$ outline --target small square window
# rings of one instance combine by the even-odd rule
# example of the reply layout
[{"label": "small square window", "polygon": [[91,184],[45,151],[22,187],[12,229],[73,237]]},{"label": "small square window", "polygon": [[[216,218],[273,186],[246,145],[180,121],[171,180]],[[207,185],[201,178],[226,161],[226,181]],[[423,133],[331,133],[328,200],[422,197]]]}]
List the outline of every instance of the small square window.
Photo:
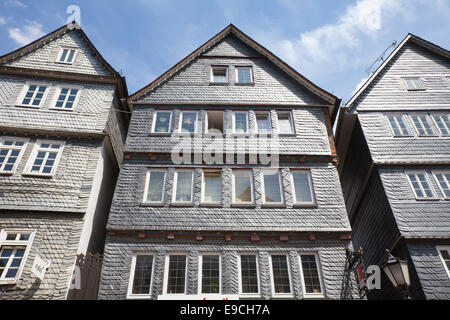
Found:
[{"label": "small square window", "polygon": [[37,140],[29,160],[26,168],[24,174],[50,176],[54,175],[63,151],[64,145],[66,143],[59,141],[51,141]]},{"label": "small square window", "polygon": [[48,87],[47,85],[31,83],[27,83],[22,90],[22,92],[17,101],[17,105],[22,106],[39,107],[45,99],[47,95]]},{"label": "small square window", "polygon": [[409,131],[406,126],[404,119],[402,115],[388,115],[387,118],[391,128],[394,136],[408,136],[410,135]]},{"label": "small square window", "polygon": [[17,167],[22,157],[28,142],[28,139],[12,137],[0,137],[0,172],[5,173],[13,173]]},{"label": "small square window", "polygon": [[211,82],[216,83],[228,83],[228,67],[222,66],[212,66],[211,69]]},{"label": "small square window", "polygon": [[408,172],[407,175],[409,181],[416,198],[417,199],[431,199],[435,196],[430,183],[427,177],[427,176],[426,172],[422,171],[424,172]]},{"label": "small square window", "polygon": [[63,110],[72,110],[75,106],[79,96],[80,88],[63,87],[59,87],[59,94],[56,95],[57,98],[53,106],[53,108]]},{"label": "small square window", "polygon": [[240,84],[245,83],[251,83],[253,82],[252,67],[236,67],[236,83]]},{"label": "small square window", "polygon": [[401,79],[403,79],[406,89],[409,91],[425,90],[425,86],[422,78],[418,77],[405,77]]},{"label": "small square window", "polygon": [[172,116],[172,112],[170,111],[156,111],[154,114],[151,133],[170,133],[171,129]]},{"label": "small square window", "polygon": [[60,63],[72,64],[74,62],[77,51],[76,49],[65,48],[61,48],[57,59],[56,61]]},{"label": "small square window", "polygon": [[433,118],[442,135],[446,136],[450,135],[450,114],[446,113],[448,114],[433,115]]},{"label": "small square window", "polygon": [[423,114],[421,115],[411,115],[411,118],[414,125],[419,136],[432,136],[436,135],[436,133],[434,125],[431,119],[428,114]]}]

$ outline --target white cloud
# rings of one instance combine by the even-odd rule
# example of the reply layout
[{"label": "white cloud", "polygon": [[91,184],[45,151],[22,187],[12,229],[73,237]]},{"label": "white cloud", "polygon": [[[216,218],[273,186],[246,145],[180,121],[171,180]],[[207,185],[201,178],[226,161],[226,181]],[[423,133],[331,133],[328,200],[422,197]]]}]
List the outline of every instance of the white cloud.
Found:
[{"label": "white cloud", "polygon": [[42,25],[35,21],[26,21],[26,25],[23,26],[23,28],[12,28],[8,29],[9,37],[13,40],[20,45],[25,45],[45,35],[45,33],[42,28]]},{"label": "white cloud", "polygon": [[367,77],[366,77],[361,80],[357,85],[351,94],[352,97],[360,88],[361,87],[364,85],[369,78],[371,76]]},{"label": "white cloud", "polygon": [[2,25],[6,24],[6,22],[4,18],[0,16],[0,25]]},{"label": "white cloud", "polygon": [[26,8],[27,6],[27,5],[18,0],[7,0],[3,2],[5,6],[17,7],[22,8]]}]

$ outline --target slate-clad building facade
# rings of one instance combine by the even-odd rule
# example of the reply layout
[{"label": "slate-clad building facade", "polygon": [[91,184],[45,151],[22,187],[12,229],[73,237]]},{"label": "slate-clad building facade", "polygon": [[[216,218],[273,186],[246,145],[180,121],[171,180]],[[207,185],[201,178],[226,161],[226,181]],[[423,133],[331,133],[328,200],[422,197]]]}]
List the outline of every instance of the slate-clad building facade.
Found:
[{"label": "slate-clad building facade", "polygon": [[[231,24],[149,85],[129,97],[132,115],[124,152],[124,158],[113,199],[107,227],[108,231],[98,298],[103,299],[157,299],[230,297],[272,299],[348,299],[357,297],[354,282],[346,272],[345,248],[350,244],[350,228],[339,180],[332,128],[340,100],[312,83]],[[261,162],[261,150],[267,152],[266,163]]]},{"label": "slate-clad building facade", "polygon": [[[450,56],[448,51],[410,33],[346,105],[340,115],[336,135],[337,147],[340,160],[339,170],[350,221],[352,226],[352,237],[354,246],[363,248],[365,265],[378,265],[383,261],[386,249],[408,262],[412,285],[410,291],[414,299],[450,299],[449,251],[450,247]],[[383,274],[381,290],[373,290],[368,298],[400,298],[399,293],[395,291],[387,278]]]},{"label": "slate-clad building facade", "polygon": [[[127,92],[125,81],[102,57],[76,22],[62,27],[24,47],[0,57],[0,299],[66,299],[77,254],[102,252],[104,247],[105,227],[115,183],[121,163],[129,116],[126,102]],[[49,264],[44,277],[41,281],[31,270],[37,256]]]}]

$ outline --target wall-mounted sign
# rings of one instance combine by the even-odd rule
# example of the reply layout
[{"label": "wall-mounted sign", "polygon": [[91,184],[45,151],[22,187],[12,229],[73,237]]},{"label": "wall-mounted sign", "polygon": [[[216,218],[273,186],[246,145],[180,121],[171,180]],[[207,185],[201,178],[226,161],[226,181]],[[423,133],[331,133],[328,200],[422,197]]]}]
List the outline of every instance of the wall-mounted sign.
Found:
[{"label": "wall-mounted sign", "polygon": [[44,278],[46,270],[48,269],[51,263],[52,262],[41,257],[39,253],[37,253],[32,267],[32,273],[38,278],[42,281]]}]

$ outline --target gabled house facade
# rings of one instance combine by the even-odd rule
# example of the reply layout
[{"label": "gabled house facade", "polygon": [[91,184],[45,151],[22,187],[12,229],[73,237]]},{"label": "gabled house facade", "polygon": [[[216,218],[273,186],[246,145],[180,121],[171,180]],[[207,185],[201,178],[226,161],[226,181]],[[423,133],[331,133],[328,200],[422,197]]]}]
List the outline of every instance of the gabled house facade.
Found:
[{"label": "gabled house facade", "polygon": [[[450,299],[450,291],[450,136],[450,52],[410,33],[359,90],[341,111],[336,132],[337,149],[340,161],[339,170],[349,217],[352,227],[352,240],[355,248],[363,247],[365,265],[380,265],[385,258],[386,250],[408,262],[411,281],[410,296],[415,299]],[[381,289],[370,292],[369,298],[396,299],[401,297],[383,273]]]},{"label": "gabled house facade", "polygon": [[[103,58],[77,24],[72,22],[24,47],[0,57],[0,299],[66,299],[77,254],[103,252],[105,236],[105,227],[115,183],[122,160],[124,143],[128,124],[127,90],[125,80]],[[38,273],[32,271],[36,260],[41,268]]]},{"label": "gabled house facade", "polygon": [[354,282],[346,273],[346,248],[350,243],[350,228],[339,180],[332,127],[341,100],[312,83],[234,26],[230,25],[153,82],[128,98],[132,113],[122,165],[113,199],[107,227],[107,237],[98,297],[102,299],[278,299],[349,299],[358,297]]}]

